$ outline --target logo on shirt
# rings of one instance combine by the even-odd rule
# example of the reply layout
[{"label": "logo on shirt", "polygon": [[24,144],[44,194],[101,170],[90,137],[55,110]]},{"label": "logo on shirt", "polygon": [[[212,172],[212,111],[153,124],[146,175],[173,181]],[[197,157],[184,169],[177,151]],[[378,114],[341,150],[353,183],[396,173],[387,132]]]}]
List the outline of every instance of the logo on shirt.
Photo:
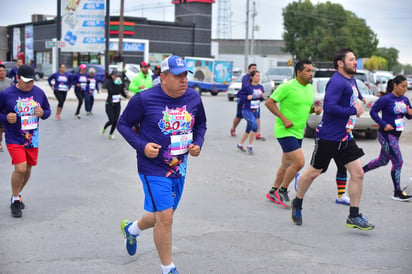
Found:
[{"label": "logo on shirt", "polygon": [[395,101],[394,109],[393,109],[395,114],[402,114],[407,112],[407,107],[404,101]]},{"label": "logo on shirt", "polygon": [[162,119],[159,121],[158,125],[162,132],[166,135],[172,135],[179,134],[190,133],[193,125],[194,121],[192,114],[187,111],[186,106],[181,107],[183,108],[174,108],[176,109],[166,107],[164,111],[162,111],[163,115]]}]

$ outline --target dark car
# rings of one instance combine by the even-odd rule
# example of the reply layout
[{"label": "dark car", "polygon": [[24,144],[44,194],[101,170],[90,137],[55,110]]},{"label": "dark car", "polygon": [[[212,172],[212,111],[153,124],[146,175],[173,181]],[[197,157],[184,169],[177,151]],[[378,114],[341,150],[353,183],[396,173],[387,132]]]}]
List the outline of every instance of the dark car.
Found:
[{"label": "dark car", "polygon": [[[96,71],[95,76],[97,80],[97,82],[101,84],[102,85],[105,81],[105,68],[103,65],[95,64],[86,64],[87,68],[86,73],[88,72],[90,68],[94,68]],[[76,67],[70,70],[70,73],[74,74],[78,73],[80,69],[79,66]]]},{"label": "dark car", "polygon": [[3,61],[3,63],[2,61],[3,65],[5,65],[6,72],[7,78],[11,70],[15,67],[16,67],[16,62],[12,61]]},{"label": "dark car", "polygon": [[[4,64],[6,69],[6,74],[8,78],[11,70],[15,67],[16,67],[16,62],[12,61],[3,61],[2,63]],[[36,77],[35,79],[36,81],[43,78],[44,77],[44,73],[42,72],[38,72],[35,68]]]}]

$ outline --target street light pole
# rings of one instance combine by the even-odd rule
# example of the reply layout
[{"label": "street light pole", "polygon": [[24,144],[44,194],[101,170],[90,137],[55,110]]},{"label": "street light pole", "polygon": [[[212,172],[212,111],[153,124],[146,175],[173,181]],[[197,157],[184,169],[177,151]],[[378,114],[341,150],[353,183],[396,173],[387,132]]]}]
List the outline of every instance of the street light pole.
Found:
[{"label": "street light pole", "polygon": [[246,24],[245,35],[245,41],[244,54],[245,62],[244,64],[245,72],[247,71],[248,63],[249,45],[249,36],[248,38],[249,32],[249,4],[250,0],[247,0],[246,3],[246,21],[245,26]]},{"label": "street light pole", "polygon": [[106,9],[105,28],[105,71],[108,72],[109,70],[109,60],[110,58],[109,51],[110,29],[110,0],[106,0]]}]

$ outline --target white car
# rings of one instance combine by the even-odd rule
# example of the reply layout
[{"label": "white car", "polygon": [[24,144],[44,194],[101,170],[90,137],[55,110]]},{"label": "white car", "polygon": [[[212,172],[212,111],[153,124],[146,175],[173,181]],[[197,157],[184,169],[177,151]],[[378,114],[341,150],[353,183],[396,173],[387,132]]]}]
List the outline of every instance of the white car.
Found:
[{"label": "white car", "polygon": [[[366,85],[360,80],[356,79],[357,84],[359,91],[366,100],[366,104],[363,105],[364,109],[364,113],[359,117],[357,117],[356,122],[354,129],[354,132],[364,132],[366,137],[366,138],[375,139],[377,136],[377,130],[379,129],[379,125],[371,118],[369,113],[372,106],[378,99]],[[314,104],[317,107],[323,107],[323,102],[325,93],[326,85],[330,78],[313,78],[313,86],[315,91]],[[316,128],[322,119],[322,114],[318,115],[314,114],[310,114],[306,127],[305,132],[305,137],[313,137]]]},{"label": "white car", "polygon": [[[130,83],[136,74],[137,75],[140,71],[140,66],[137,64],[126,64],[124,65],[125,69],[125,79],[123,79],[124,82],[127,90]],[[113,70],[117,71],[118,69],[118,65],[114,64],[115,65],[109,65],[109,72],[110,74]],[[151,75],[151,71],[149,71],[150,76]]]},{"label": "white car", "polygon": [[[239,76],[230,84],[227,90],[227,94],[228,98],[229,101],[233,101],[235,99],[238,92],[241,88],[242,84],[242,76]],[[261,79],[260,83],[263,87],[264,88],[265,98],[269,97],[272,93],[273,89],[273,84],[265,74],[261,73]]]}]

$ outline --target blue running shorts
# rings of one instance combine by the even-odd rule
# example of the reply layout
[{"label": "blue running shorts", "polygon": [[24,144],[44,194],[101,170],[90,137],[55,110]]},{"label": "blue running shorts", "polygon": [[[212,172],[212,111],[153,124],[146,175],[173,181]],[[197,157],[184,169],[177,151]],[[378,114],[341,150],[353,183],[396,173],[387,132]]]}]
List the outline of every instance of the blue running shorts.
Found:
[{"label": "blue running shorts", "polygon": [[302,139],[298,139],[295,137],[284,137],[282,138],[277,138],[278,141],[281,146],[283,152],[286,153],[291,152],[295,150],[300,149],[302,146]]},{"label": "blue running shorts", "polygon": [[157,176],[151,176],[140,174],[139,175],[143,185],[143,189],[145,194],[144,209],[149,212],[157,212],[165,210],[173,207],[174,210],[176,210],[182,195],[184,186],[185,178],[169,178]]}]

